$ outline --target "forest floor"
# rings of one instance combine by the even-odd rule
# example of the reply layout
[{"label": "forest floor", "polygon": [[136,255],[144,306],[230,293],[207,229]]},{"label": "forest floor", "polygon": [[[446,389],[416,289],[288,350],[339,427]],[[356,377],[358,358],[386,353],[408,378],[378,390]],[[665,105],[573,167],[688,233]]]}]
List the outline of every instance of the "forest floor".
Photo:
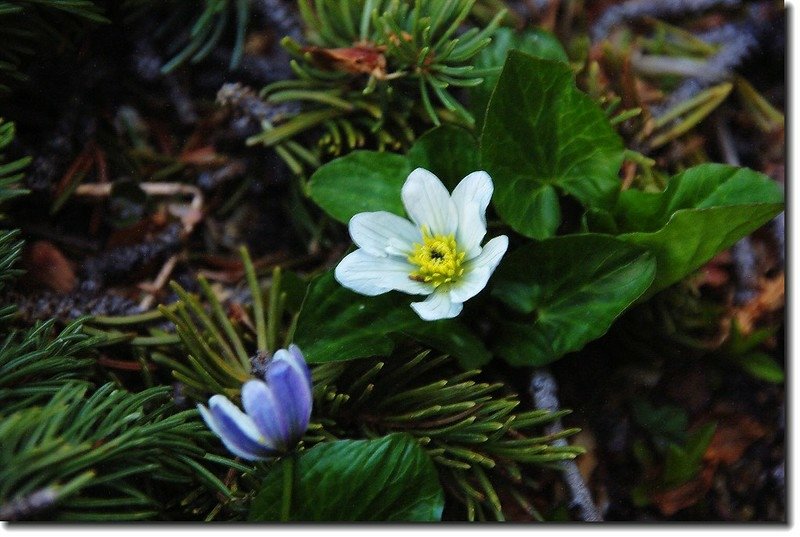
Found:
[{"label": "forest floor", "polygon": [[[27,88],[0,102],[0,117],[16,122],[17,136],[11,154],[34,156],[24,181],[31,194],[8,205],[6,223],[21,229],[26,244],[20,268],[26,271],[2,300],[18,305],[20,325],[53,317],[65,322],[83,315],[113,316],[140,313],[178,298],[167,284],[172,279],[190,291],[198,291],[197,276],[202,275],[235,302],[244,270],[236,249],[245,243],[262,275],[277,265],[302,275],[333,266],[350,244],[344,228],[317,228],[316,213],[297,198],[291,172],[272,150],[243,143],[259,130],[260,102],[254,94],[265,84],[290,77],[289,58],[277,42],[282,35],[301,35],[293,2],[254,2],[253,20],[239,68],[228,69],[230,51],[224,44],[202,61],[164,74],[159,69],[170,57],[168,36],[154,31],[161,23],[160,14],[147,15],[130,24],[115,22],[95,28],[73,53],[41,56],[27,66]],[[714,259],[690,279],[662,293],[652,302],[629,311],[604,338],[552,365],[562,407],[574,410],[563,422],[582,429],[570,442],[587,448],[577,465],[606,521],[786,521],[786,426],[783,214],[777,220]],[[759,126],[748,113],[748,100],[732,96],[690,130],[649,155],[666,169],[691,154],[748,166],[784,184],[784,129]],[[781,3],[760,1],[752,32],[753,41],[734,63],[736,76],[745,80],[778,111],[785,107],[786,19]],[[614,2],[581,2],[507,2],[521,27],[540,25],[554,32],[566,47],[588,40],[588,29],[609,18]],[[629,24],[635,31],[651,27],[659,15],[686,31],[722,32],[734,24],[731,12],[712,7],[696,17],[670,17],[654,9]],[[570,519],[571,493],[556,475],[544,475],[534,504],[547,520]],[[145,366],[158,375],[157,366],[109,352],[102,355],[97,367],[124,384],[139,384]],[[610,86],[626,85],[630,72],[615,62],[623,46],[611,38],[590,48]],[[529,378],[498,364],[488,373],[527,393]],[[645,103],[673,91],[643,78],[632,82]],[[671,480],[664,470],[665,457],[674,457],[673,464],[686,479]],[[220,94],[221,87],[236,82],[254,91],[226,86],[230,94]]]}]

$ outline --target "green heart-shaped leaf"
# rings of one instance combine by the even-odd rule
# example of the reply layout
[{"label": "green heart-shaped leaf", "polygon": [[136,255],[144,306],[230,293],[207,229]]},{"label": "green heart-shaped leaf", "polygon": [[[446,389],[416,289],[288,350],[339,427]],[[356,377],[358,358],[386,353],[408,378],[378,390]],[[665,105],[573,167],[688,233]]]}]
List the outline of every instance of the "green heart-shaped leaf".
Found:
[{"label": "green heart-shaped leaf", "polygon": [[464,368],[471,369],[484,364],[491,358],[483,343],[463,325],[455,319],[424,321],[411,309],[409,296],[394,292],[372,297],[361,295],[342,287],[334,278],[331,271],[312,281],[299,316],[294,337],[295,342],[302,348],[307,360],[312,363],[339,361],[375,356],[387,356],[391,354],[398,336],[404,335],[420,341],[457,358]]},{"label": "green heart-shaped leaf", "polygon": [[541,29],[531,29],[520,32],[510,28],[499,28],[493,35],[491,44],[481,50],[475,59],[475,67],[480,70],[491,69],[496,69],[497,73],[484,76],[483,83],[469,89],[469,100],[470,108],[476,120],[476,128],[481,127],[492,92],[496,86],[500,71],[506,60],[509,52],[513,50],[518,50],[539,58],[567,63],[568,59],[567,55],[559,41],[553,34]]},{"label": "green heart-shaped leaf", "polygon": [[421,167],[433,172],[451,192],[459,182],[468,174],[480,169],[477,141],[473,135],[463,128],[450,125],[442,125],[427,132],[417,140],[407,153],[412,168]]},{"label": "green heart-shaped leaf", "polygon": [[401,155],[369,151],[355,151],[347,155],[334,160],[319,168],[311,177],[308,185],[310,197],[327,213],[341,222],[348,223],[351,217],[358,213],[373,211],[388,211],[405,217],[405,213],[400,194],[402,186],[412,169],[408,159]]},{"label": "green heart-shaped leaf", "polygon": [[647,193],[636,191],[625,191],[620,197],[614,214],[621,232],[620,239],[646,248],[654,254],[657,262],[657,273],[652,286],[644,298],[680,280],[704,264],[719,252],[729,247],[773,218],[783,209],[783,195],[779,186],[767,176],[746,168],[738,168],[720,164],[704,164],[689,169],[671,179],[663,193]]},{"label": "green heart-shaped leaf", "polygon": [[554,361],[567,353],[579,350],[587,343],[605,334],[615,319],[645,292],[652,282],[655,272],[655,262],[648,252],[608,236],[593,234],[584,234],[553,238],[523,246],[508,256],[497,273],[493,294],[522,315],[500,323],[494,351],[513,365],[541,365]]},{"label": "green heart-shaped leaf", "polygon": [[503,220],[521,234],[538,239],[553,236],[561,220],[557,192],[572,195],[587,207],[611,208],[619,191],[618,173],[623,157],[623,142],[607,121],[603,112],[588,96],[576,88],[571,69],[563,63],[539,59],[517,51],[511,51],[490,102],[481,138],[482,165],[493,178],[495,186],[494,204]]}]

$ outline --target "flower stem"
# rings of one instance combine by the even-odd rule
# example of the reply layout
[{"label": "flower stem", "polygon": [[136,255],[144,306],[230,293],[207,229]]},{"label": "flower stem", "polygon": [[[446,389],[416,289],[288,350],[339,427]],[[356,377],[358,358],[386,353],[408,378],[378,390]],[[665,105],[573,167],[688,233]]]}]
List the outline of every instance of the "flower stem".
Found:
[{"label": "flower stem", "polygon": [[281,510],[280,521],[283,522],[289,521],[290,515],[293,488],[294,476],[295,458],[294,454],[290,454],[283,459],[283,492]]}]

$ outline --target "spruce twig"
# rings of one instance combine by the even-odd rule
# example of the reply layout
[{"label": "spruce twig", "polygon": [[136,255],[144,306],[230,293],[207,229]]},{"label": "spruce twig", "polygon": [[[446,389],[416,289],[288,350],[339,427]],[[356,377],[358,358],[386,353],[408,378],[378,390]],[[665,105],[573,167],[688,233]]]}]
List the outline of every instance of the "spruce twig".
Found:
[{"label": "spruce twig", "polygon": [[502,383],[491,384],[479,381],[480,370],[462,371],[453,367],[449,356],[432,356],[427,350],[410,357],[403,354],[372,364],[359,361],[320,364],[313,371],[315,382],[315,414],[333,436],[362,435],[372,437],[394,431],[402,431],[412,435],[427,451],[439,468],[445,485],[466,507],[468,520],[490,517],[501,521],[505,516],[498,492],[523,487],[520,465],[549,466],[552,462],[572,459],[583,450],[557,442],[558,438],[574,434],[576,429],[561,430],[555,434],[531,435],[532,431],[554,421],[568,412],[543,410],[519,411],[520,401],[516,395],[502,393]]}]

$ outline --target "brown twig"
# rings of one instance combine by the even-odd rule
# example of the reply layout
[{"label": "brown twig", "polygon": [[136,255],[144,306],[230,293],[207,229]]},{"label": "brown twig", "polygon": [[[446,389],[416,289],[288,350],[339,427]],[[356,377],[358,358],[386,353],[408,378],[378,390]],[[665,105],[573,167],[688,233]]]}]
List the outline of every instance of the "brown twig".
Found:
[{"label": "brown twig", "polygon": [[[155,183],[145,182],[138,185],[147,195],[160,196],[165,196],[186,195],[191,196],[191,201],[189,207],[192,211],[184,215],[182,219],[184,226],[184,233],[188,234],[191,233],[194,227],[201,218],[204,200],[202,191],[197,186],[181,183]],[[75,191],[75,196],[96,197],[107,197],[111,195],[113,185],[108,183],[102,184],[100,183],[80,184]]]},{"label": "brown twig", "polygon": [[155,301],[156,295],[167,283],[178,261],[179,255],[175,254],[168,258],[162,267],[154,281],[150,284],[144,283],[140,284],[139,288],[148,293],[140,302],[139,307],[144,310],[150,309]]}]

